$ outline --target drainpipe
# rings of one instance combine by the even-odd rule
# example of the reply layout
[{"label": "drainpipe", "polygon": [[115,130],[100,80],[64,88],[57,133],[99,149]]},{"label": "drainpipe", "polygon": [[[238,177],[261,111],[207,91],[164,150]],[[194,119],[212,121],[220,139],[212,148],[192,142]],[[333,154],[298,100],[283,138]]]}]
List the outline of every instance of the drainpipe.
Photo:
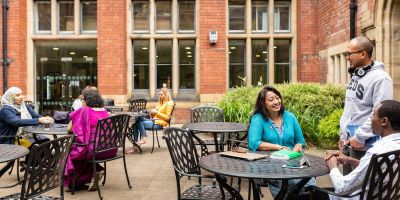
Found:
[{"label": "drainpipe", "polygon": [[3,0],[2,3],[2,32],[3,36],[2,41],[2,49],[3,57],[2,61],[3,71],[3,94],[4,94],[7,88],[7,70],[9,63],[7,57],[7,13],[9,8],[7,0]]},{"label": "drainpipe", "polygon": [[350,39],[354,38],[355,37],[356,29],[356,23],[355,25],[356,15],[357,5],[356,0],[351,0],[349,7],[350,9]]}]

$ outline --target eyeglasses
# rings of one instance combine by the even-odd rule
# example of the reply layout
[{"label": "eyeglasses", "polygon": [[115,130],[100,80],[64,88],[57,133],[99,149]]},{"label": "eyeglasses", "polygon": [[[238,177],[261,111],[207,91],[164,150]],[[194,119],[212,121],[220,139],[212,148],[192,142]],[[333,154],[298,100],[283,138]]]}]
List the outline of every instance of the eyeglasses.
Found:
[{"label": "eyeglasses", "polygon": [[352,52],[348,51],[344,53],[345,56],[348,57],[346,56],[351,56],[353,54],[360,53],[366,50],[360,50],[358,51]]}]

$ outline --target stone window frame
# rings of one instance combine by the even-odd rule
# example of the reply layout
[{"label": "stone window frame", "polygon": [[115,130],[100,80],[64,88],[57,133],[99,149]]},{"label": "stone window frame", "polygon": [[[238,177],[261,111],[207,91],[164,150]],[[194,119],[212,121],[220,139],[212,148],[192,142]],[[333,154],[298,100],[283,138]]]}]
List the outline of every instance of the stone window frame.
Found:
[{"label": "stone window frame", "polygon": [[[97,35],[97,30],[93,31],[84,31],[82,28],[82,3],[88,2],[95,3],[98,1],[94,0],[65,0],[61,1],[55,0],[30,0],[29,3],[32,3],[32,6],[27,6],[32,8],[32,16],[34,16],[32,26],[32,34],[35,35],[53,35],[51,36],[58,35]],[[66,2],[68,1],[74,3],[74,30],[72,34],[71,32],[59,31],[59,3],[62,2]],[[51,27],[50,31],[39,31],[37,25],[38,27],[38,10],[37,3],[49,2],[51,9],[51,18],[50,16],[51,23]]]},{"label": "stone window frame", "polygon": [[[173,98],[192,99],[198,98],[196,94],[199,94],[199,90],[200,80],[199,76],[200,72],[199,63],[200,63],[199,56],[199,48],[200,44],[199,39],[199,13],[198,9],[200,5],[199,0],[195,0],[195,18],[194,16],[195,30],[192,32],[183,32],[179,31],[178,0],[170,0],[172,3],[172,10],[171,23],[172,29],[170,33],[160,32],[156,30],[155,9],[155,4],[156,0],[148,0],[149,4],[149,26],[150,30],[146,33],[139,33],[131,31],[133,26],[132,0],[127,0],[128,8],[127,20],[128,36],[129,40],[128,45],[128,67],[127,69],[128,77],[127,81],[128,91],[133,93],[134,95],[149,98],[157,98],[157,90],[158,92],[156,76],[156,65],[155,61],[156,51],[156,40],[166,39],[167,40],[172,40],[172,81],[171,94]],[[149,73],[149,89],[135,89],[133,83],[133,69],[134,63],[133,52],[133,40],[150,40],[150,45],[149,50],[150,54]],[[195,53],[194,57],[195,73],[195,89],[179,89],[179,70],[179,52],[178,41],[182,39],[195,40]]]},{"label": "stone window frame", "polygon": [[[246,29],[244,33],[236,33],[229,31],[229,25],[226,29],[227,33],[227,41],[234,39],[246,39],[246,58],[245,69],[246,85],[251,86],[253,81],[252,72],[252,51],[251,53],[252,45],[252,40],[263,39],[268,40],[268,77],[268,82],[263,84],[275,84],[275,70],[274,41],[278,39],[281,40],[290,40],[290,49],[289,82],[297,82],[297,53],[296,49],[297,43],[297,34],[296,23],[290,23],[290,32],[282,32],[270,31],[274,29],[274,14],[275,2],[282,3],[280,2],[285,2],[289,3],[290,7],[290,16],[289,21],[296,21],[297,1],[289,0],[285,1],[277,0],[268,0],[268,28],[269,32],[260,34],[256,32],[252,32],[252,0],[244,0],[245,4],[245,19]],[[227,82],[226,87],[230,90],[229,83],[230,82],[229,75],[229,70],[226,71]],[[226,7],[228,8],[229,4],[229,0],[226,0]],[[229,60],[227,57],[227,69],[229,69]],[[226,54],[228,58],[229,49],[227,47]],[[228,16],[225,23],[229,24],[229,18]],[[227,17],[229,13],[227,10]]]}]

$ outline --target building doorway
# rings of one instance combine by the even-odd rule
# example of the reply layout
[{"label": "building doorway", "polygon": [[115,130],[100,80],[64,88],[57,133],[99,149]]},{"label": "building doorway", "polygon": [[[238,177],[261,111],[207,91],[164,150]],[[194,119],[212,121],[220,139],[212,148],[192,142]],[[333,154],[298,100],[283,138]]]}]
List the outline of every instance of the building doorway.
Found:
[{"label": "building doorway", "polygon": [[71,106],[74,100],[81,92],[84,87],[88,85],[97,86],[97,41],[93,40],[89,41],[35,41],[36,61],[36,66],[35,75],[36,85],[35,100],[39,110],[42,115],[52,115],[55,110],[59,110],[65,107]]}]

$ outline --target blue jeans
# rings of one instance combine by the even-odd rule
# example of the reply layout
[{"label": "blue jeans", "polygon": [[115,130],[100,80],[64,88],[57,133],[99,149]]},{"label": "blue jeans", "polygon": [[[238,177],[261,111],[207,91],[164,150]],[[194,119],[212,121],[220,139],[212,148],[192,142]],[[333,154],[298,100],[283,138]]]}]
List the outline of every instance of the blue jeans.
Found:
[{"label": "blue jeans", "polygon": [[136,142],[138,141],[139,131],[142,139],[144,137],[146,136],[146,130],[151,130],[154,124],[154,128],[157,129],[161,128],[161,126],[156,124],[152,123],[154,122],[148,119],[143,117],[139,117],[137,121],[136,120],[136,125],[134,129],[134,141]]}]

